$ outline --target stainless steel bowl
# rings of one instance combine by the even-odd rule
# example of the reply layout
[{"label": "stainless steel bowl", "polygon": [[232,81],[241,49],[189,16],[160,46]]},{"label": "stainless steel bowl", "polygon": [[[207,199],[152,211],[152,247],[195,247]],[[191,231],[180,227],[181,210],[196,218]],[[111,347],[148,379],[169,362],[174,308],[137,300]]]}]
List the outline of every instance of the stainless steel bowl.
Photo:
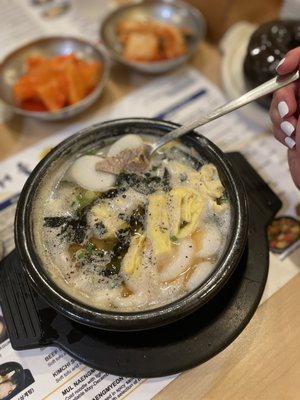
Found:
[{"label": "stainless steel bowl", "polygon": [[[124,6],[119,8],[113,12],[103,21],[100,34],[103,42],[110,54],[112,58],[140,72],[156,74],[168,71],[176,67],[185,62],[188,58],[195,50],[200,40],[204,38],[206,30],[206,25],[203,17],[201,13],[193,7],[188,4],[181,1],[169,0],[147,0],[149,1]],[[187,47],[188,51],[185,55],[172,59],[164,61],[143,63],[144,62],[134,62],[126,60],[122,55],[122,46],[119,42],[116,32],[116,27],[121,20],[132,19],[141,21],[150,20],[156,20],[174,25],[181,28],[187,29],[191,34],[187,39]]]},{"label": "stainless steel bowl", "polygon": [[[109,70],[110,62],[105,50],[99,46],[94,45],[82,39],[70,37],[56,36],[54,37],[48,37],[33,41],[17,49],[8,55],[0,64],[0,99],[14,112],[26,116],[47,120],[58,120],[70,117],[81,112],[94,103],[101,94],[109,76]],[[30,55],[40,55],[47,58],[59,55],[66,55],[74,52],[78,57],[88,61],[97,61],[103,63],[103,72],[94,90],[82,100],[74,105],[65,107],[58,111],[54,112],[48,112],[28,111],[21,108],[14,102],[12,87],[19,77],[26,72],[26,61]]]}]

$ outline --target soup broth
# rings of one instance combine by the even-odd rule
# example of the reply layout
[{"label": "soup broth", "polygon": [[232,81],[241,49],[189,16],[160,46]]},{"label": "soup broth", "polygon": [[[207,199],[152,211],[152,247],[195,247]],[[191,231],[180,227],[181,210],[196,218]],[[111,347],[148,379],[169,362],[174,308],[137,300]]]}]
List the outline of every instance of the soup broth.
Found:
[{"label": "soup broth", "polygon": [[[230,225],[230,205],[216,168],[213,164],[207,163],[192,154],[191,150],[176,142],[170,143],[154,156],[146,171],[133,171],[122,164],[120,172],[116,163],[108,163],[128,149],[133,149],[145,144],[146,138],[134,135],[126,135],[110,146],[87,153],[81,153],[54,171],[50,171],[37,193],[34,217],[34,238],[41,260],[52,280],[73,298],[99,309],[130,312],[156,308],[184,296],[202,284],[214,269],[225,249]],[[113,164],[114,173],[100,170],[106,163]]]}]

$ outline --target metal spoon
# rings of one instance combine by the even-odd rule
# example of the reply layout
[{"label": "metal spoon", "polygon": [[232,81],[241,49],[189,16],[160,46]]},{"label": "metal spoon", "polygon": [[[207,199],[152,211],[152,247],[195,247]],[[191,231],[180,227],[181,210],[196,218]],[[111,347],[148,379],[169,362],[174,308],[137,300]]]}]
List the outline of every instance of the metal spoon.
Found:
[{"label": "metal spoon", "polygon": [[158,141],[146,147],[145,151],[145,155],[149,160],[156,151],[167,143],[191,131],[196,128],[204,125],[209,122],[229,113],[249,103],[275,91],[299,79],[300,75],[300,71],[298,71],[291,74],[283,76],[277,76],[237,98],[223,105],[218,107],[207,114],[200,117],[196,120],[186,125],[178,127],[165,135]]},{"label": "metal spoon", "polygon": [[282,77],[278,76],[268,81],[239,97],[238,98],[218,107],[207,114],[202,116],[198,119],[186,125],[177,128],[169,132],[156,142],[139,147],[135,149],[126,149],[116,156],[110,157],[98,162],[96,165],[96,170],[116,174],[123,170],[127,170],[129,172],[143,172],[149,165],[150,159],[157,150],[169,142],[189,132],[196,128],[204,125],[209,122],[229,113],[263,96],[271,93],[299,79],[300,75],[299,71]]}]

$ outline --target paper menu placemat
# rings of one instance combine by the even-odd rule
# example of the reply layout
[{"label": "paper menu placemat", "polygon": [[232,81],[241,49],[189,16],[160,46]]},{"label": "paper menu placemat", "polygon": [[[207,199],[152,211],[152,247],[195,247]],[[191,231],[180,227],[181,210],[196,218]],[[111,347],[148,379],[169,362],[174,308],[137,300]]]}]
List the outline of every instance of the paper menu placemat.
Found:
[{"label": "paper menu placemat", "polygon": [[[116,7],[117,3],[114,1],[93,1],[89,0],[84,2],[82,0],[70,1],[68,9],[65,13],[58,17],[50,19],[43,17],[43,13],[48,7],[52,7],[56,4],[50,2],[44,6],[35,5],[32,0],[1,0],[0,24],[1,28],[0,35],[0,59],[6,56],[8,52],[32,40],[48,35],[70,35],[81,36],[93,41],[99,41],[99,29],[101,20],[112,10]],[[94,13],[97,18],[91,19],[89,14],[82,13],[82,4],[79,3],[85,3],[85,8],[91,7],[95,7]],[[88,3],[95,3],[89,5]]]},{"label": "paper menu placemat", "polygon": [[[0,163],[0,237],[4,238],[5,252],[9,251],[13,245],[12,230],[13,215],[17,197],[28,175],[40,159],[44,152],[79,129],[97,122],[122,117],[157,117],[182,123],[194,118],[204,111],[222,103],[224,99],[220,91],[199,73],[191,68],[185,67],[169,75],[156,78],[114,105],[106,108],[78,124],[69,126],[67,130],[55,134],[31,147]],[[143,400],[150,399],[175,377],[144,380],[120,378],[101,373],[84,366],[59,349],[51,348],[14,352],[8,340],[0,345],[0,364],[14,360],[31,371],[34,381],[16,399],[21,400],[23,395],[27,392],[26,398],[35,400],[46,399],[55,399],[74,400],[80,397],[91,400],[122,398]],[[209,124],[201,129],[202,133],[212,140],[225,151],[237,150],[242,152],[284,202],[283,212],[295,215],[294,209],[299,195],[290,178],[286,161],[286,149],[279,145],[268,132],[260,132],[245,123],[237,114],[226,116]],[[271,255],[270,272],[263,301],[281,287],[298,272],[297,266],[288,258],[282,262],[275,256]]]}]

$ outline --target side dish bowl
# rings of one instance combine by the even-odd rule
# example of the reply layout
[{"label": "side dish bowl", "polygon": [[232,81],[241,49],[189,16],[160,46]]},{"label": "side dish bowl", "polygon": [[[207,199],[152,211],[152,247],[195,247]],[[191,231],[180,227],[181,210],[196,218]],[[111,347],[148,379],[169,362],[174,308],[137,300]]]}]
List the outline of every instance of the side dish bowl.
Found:
[{"label": "side dish bowl", "polygon": [[[33,41],[15,50],[6,57],[0,64],[0,100],[11,110],[15,113],[44,120],[61,120],[75,115],[83,111],[95,102],[101,94],[109,76],[110,62],[105,50],[101,47],[79,38],[60,36],[52,36]],[[26,60],[32,56],[40,56],[46,58],[50,58],[56,56],[65,56],[74,53],[80,59],[87,61],[93,61],[100,62],[103,66],[101,75],[94,89],[85,97],[80,101],[73,105],[67,106],[57,111],[31,111],[21,108],[16,102],[13,95],[13,86],[18,79],[25,73]]]},{"label": "side dish bowl", "polygon": [[[196,49],[199,42],[204,38],[206,30],[205,20],[199,11],[190,5],[182,1],[164,0],[151,0],[146,2],[142,2],[126,5],[117,9],[105,18],[101,26],[100,36],[103,42],[113,59],[131,68],[144,73],[157,74],[166,72],[177,67],[185,62]],[[189,36],[186,40],[187,51],[184,55],[174,58],[166,60],[154,62],[142,62],[130,61],[123,57],[122,52],[122,47],[117,37],[116,30],[118,24],[126,20],[143,21],[147,21],[151,20],[176,26],[178,28],[183,29],[189,32]]]},{"label": "side dish bowl", "polygon": [[212,143],[204,137],[194,132],[185,136],[181,141],[187,146],[192,148],[201,160],[211,162],[217,167],[221,181],[226,190],[226,194],[229,199],[231,210],[231,228],[226,247],[223,254],[214,270],[202,284],[184,297],[155,309],[136,312],[126,312],[103,311],[83,304],[65,293],[51,280],[43,266],[37,252],[33,235],[33,206],[37,190],[42,181],[46,178],[50,168],[57,168],[69,157],[83,151],[89,151],[105,141],[114,139],[128,133],[160,136],[173,129],[178,125],[173,123],[152,119],[141,119],[136,118],[115,120],[94,125],[85,129],[65,140],[52,150],[37,166],[29,177],[21,193],[16,213],[15,224],[15,239],[17,250],[26,273],[36,292],[52,307],[67,317],[86,325],[101,329],[122,331],[150,329],[173,322],[191,313],[200,307],[215,295],[226,282],[237,265],[244,250],[248,231],[248,212],[244,187],[238,175],[233,169],[223,153]]}]

